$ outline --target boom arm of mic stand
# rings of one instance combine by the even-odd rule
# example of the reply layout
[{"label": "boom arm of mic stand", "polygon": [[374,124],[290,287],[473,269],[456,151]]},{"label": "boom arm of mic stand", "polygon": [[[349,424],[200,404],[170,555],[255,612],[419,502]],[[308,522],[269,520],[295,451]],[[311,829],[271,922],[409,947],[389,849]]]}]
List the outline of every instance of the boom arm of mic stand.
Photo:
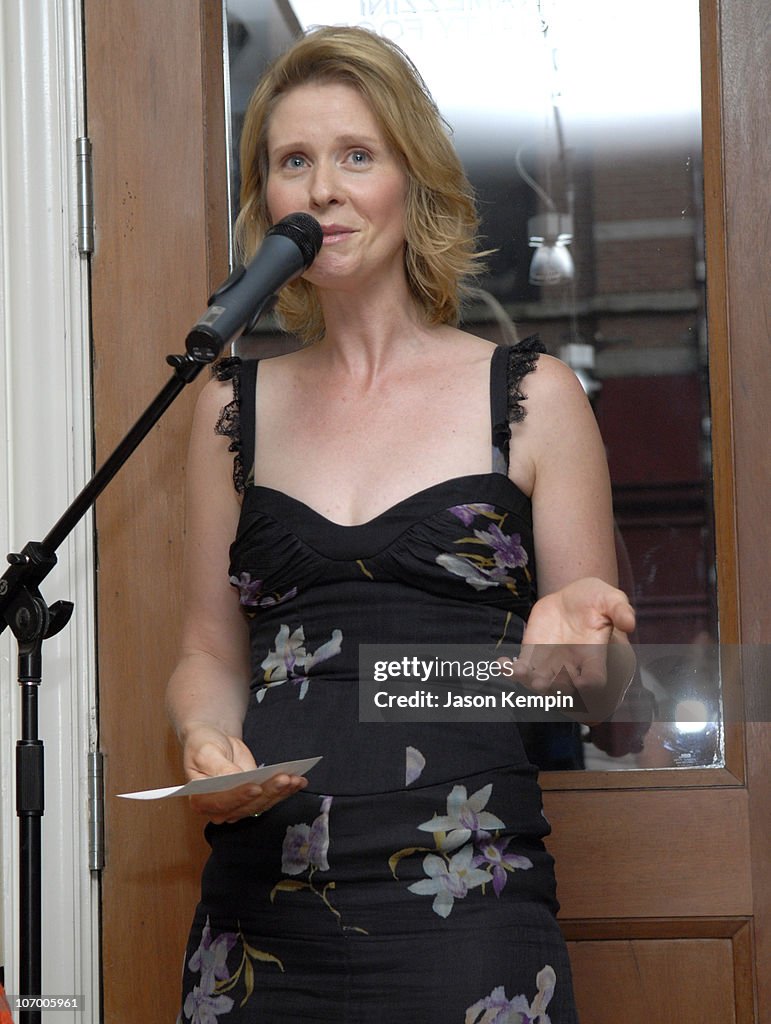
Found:
[{"label": "boom arm of mic stand", "polygon": [[56,563],[55,552],[170,405],[187,384],[192,382],[207,363],[186,355],[168,355],[167,362],[174,367],[174,374],[108,458],[66,510],[41,542],[29,542],[20,552],[7,555],[10,566],[0,579],[0,633],[9,625],[7,611],[22,587],[37,587],[53,568]]},{"label": "boom arm of mic stand", "polygon": [[[209,360],[199,360],[187,354],[167,356],[167,361],[174,369],[174,374],[119,444],[41,542],[28,542],[20,552],[8,554],[9,567],[0,579],[0,633],[9,625],[18,643],[19,681],[22,695],[21,708],[22,735],[16,750],[17,814],[20,820],[19,848],[20,856],[20,951],[19,994],[25,996],[40,996],[42,981],[41,958],[41,823],[44,809],[43,745],[37,734],[37,698],[42,675],[42,642],[62,629],[69,620],[73,607],[70,602],[57,601],[49,608],[39,591],[39,585],[57,563],[56,550],[185,386],[194,380]],[[27,1024],[41,1024],[41,1010],[21,1010],[21,1019]]]}]

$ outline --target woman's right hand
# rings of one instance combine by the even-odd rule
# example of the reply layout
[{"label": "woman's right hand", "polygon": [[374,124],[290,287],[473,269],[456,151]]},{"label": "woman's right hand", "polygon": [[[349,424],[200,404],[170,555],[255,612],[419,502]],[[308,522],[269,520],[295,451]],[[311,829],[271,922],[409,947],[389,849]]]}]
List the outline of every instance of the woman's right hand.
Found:
[{"label": "woman's right hand", "polygon": [[[190,797],[190,806],[215,824],[230,823],[262,813],[305,787],[308,783],[304,777],[279,773],[260,784],[249,783],[224,792]],[[226,775],[256,769],[257,765],[250,751],[240,738],[225,733],[214,727],[198,724],[186,731],[183,747],[183,764],[188,780],[192,780]]]}]

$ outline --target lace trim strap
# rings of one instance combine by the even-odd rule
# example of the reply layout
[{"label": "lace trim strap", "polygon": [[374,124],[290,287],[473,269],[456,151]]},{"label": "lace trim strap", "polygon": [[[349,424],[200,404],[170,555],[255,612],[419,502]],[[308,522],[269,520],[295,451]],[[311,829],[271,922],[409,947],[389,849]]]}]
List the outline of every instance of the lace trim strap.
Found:
[{"label": "lace trim strap", "polygon": [[547,351],[537,334],[524,339],[516,345],[510,346],[508,350],[507,375],[508,419],[510,423],[520,422],[524,419],[526,412],[521,403],[527,399],[527,395],[520,389],[524,377],[534,371],[539,355]]},{"label": "lace trim strap", "polygon": [[212,376],[220,382],[232,381],[233,399],[223,407],[215,425],[215,433],[228,438],[230,442],[228,450],[234,454],[233,471],[233,482],[237,492],[243,495],[245,488],[245,479],[242,450],[241,411],[241,372],[242,362],[239,357],[229,357],[216,362],[212,368]]},{"label": "lace trim strap", "polygon": [[493,443],[500,457],[494,460],[496,471],[508,472],[510,442],[511,438],[511,424],[521,422],[527,413],[523,404],[528,397],[522,388],[523,379],[535,369],[539,355],[547,351],[537,335],[531,335],[514,345],[501,348],[499,359],[506,362],[505,380],[501,381],[502,374],[496,374],[495,384],[497,392],[493,399],[494,407]]}]

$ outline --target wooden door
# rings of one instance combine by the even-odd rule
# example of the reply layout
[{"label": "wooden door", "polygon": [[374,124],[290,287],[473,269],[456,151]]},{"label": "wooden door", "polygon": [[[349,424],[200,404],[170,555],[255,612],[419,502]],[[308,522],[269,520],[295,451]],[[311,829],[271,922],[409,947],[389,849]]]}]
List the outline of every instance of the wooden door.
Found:
[{"label": "wooden door", "polygon": [[[563,922],[570,944],[584,1024],[771,1020],[771,977],[759,965],[771,963],[769,726],[751,723],[728,729],[726,768],[543,775],[546,808],[553,825]],[[226,225],[220,5],[216,0],[178,0],[173,4],[85,0],[89,132],[94,148],[97,243],[92,265],[96,439],[101,459],[169,376],[164,355],[179,350],[210,289],[226,272]],[[100,733],[106,764],[107,863],[103,875],[104,1020],[174,1020],[182,952],[205,850],[199,826],[182,803],[142,806],[115,800],[114,793],[175,782],[179,777],[176,744],[164,721],[162,689],[175,657],[183,519],[182,498],[186,438],[194,394],[182,395],[98,504]],[[755,210],[768,128],[766,66],[762,50],[768,17],[764,0],[727,4],[703,0],[706,201],[721,637],[724,643],[758,645],[771,638],[771,619],[766,594],[771,531],[768,502],[771,373],[768,364],[762,272],[770,245]],[[728,692],[734,711],[765,683],[756,648],[744,647],[745,659]]]},{"label": "wooden door", "polygon": [[[218,3],[193,0],[156,3],[151,0],[85,0],[85,26],[89,133],[93,143],[95,203],[99,210],[92,267],[93,343],[97,458],[103,460],[171,375],[165,355],[184,351],[184,338],[206,303],[212,284],[227,275],[224,140],[222,134],[221,33]],[[173,1022],[178,1011],[182,956],[205,850],[200,827],[183,801],[143,805],[116,799],[113,794],[181,782],[177,745],[165,721],[163,692],[176,655],[183,534],[183,474],[196,382],[178,399],[107,490],[97,507],[99,720],[100,746],[105,755],[106,821],[106,864],[102,878],[103,914],[104,1021]]]},{"label": "wooden door", "polygon": [[[768,775],[771,743],[767,696],[771,613],[767,599],[771,522],[768,510],[771,493],[771,416],[764,396],[771,381],[768,357],[768,261],[762,256],[769,242],[768,218],[760,227],[757,218],[758,187],[769,175],[766,49],[769,15],[763,0],[724,5],[702,0],[703,112],[707,277],[720,636],[725,651],[723,684],[728,719],[725,768],[544,775],[546,812],[553,825],[563,928],[569,940],[579,1005],[587,1024],[636,1024],[653,1020],[688,1024],[707,1021],[771,1021],[771,786]],[[755,231],[760,230],[753,246],[742,243]]]}]

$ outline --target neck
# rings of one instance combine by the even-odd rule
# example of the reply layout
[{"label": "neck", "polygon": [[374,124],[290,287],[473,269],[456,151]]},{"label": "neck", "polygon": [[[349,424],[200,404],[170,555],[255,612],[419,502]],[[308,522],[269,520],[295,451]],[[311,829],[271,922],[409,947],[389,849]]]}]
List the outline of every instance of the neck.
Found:
[{"label": "neck", "polygon": [[395,297],[393,289],[360,293],[319,291],[326,329],[325,338],[311,349],[328,368],[362,382],[374,380],[395,363],[401,362],[424,347],[425,343],[435,330],[426,325],[420,309],[409,293],[405,283],[404,293]]}]

